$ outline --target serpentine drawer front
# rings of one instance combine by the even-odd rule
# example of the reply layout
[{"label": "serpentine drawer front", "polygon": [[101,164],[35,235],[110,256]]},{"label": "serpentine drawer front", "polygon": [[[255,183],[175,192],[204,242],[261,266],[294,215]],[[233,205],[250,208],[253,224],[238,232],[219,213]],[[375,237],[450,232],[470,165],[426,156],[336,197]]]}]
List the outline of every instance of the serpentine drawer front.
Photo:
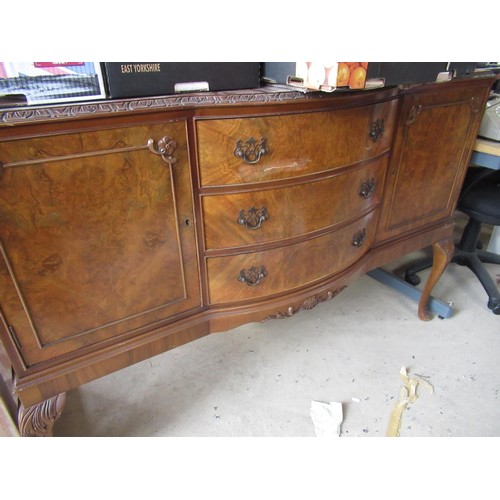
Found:
[{"label": "serpentine drawer front", "polygon": [[234,248],[283,240],[311,233],[343,223],[361,216],[380,202],[387,162],[387,157],[365,163],[345,173],[333,173],[314,181],[298,183],[279,188],[219,195],[202,196],[205,241],[207,249]]},{"label": "serpentine drawer front", "polygon": [[213,258],[209,258],[207,265],[210,302],[213,304],[235,302],[261,298],[310,284],[327,277],[344,269],[359,259],[369,250],[375,231],[376,211],[373,211],[362,218],[339,230],[298,243],[271,250]]},{"label": "serpentine drawer front", "polygon": [[374,157],[388,150],[392,138],[397,101],[393,100],[369,106],[322,112],[231,119],[201,120],[197,122],[197,128],[200,174],[202,186],[213,186],[261,182],[302,176],[348,165]]}]

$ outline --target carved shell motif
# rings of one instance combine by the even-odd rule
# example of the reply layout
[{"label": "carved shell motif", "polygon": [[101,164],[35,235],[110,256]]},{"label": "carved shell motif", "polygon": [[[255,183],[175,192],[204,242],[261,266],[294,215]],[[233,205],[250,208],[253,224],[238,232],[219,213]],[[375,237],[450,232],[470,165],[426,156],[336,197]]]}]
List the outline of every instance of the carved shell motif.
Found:
[{"label": "carved shell motif", "polygon": [[333,291],[329,290],[322,294],[314,295],[305,299],[302,304],[298,307],[291,306],[284,312],[279,311],[274,314],[269,316],[265,318],[262,322],[265,322],[272,319],[282,319],[293,316],[293,315],[301,310],[310,310],[317,306],[319,303],[324,302],[331,299],[337,295],[347,287],[345,285]]}]

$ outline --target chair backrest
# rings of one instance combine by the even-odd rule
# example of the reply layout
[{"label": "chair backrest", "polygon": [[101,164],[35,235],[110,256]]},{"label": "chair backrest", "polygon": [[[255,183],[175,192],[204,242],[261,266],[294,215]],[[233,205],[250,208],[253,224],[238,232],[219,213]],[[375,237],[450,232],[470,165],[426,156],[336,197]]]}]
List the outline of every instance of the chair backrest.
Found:
[{"label": "chair backrest", "polygon": [[472,166],[467,169],[466,175],[459,198],[463,197],[472,189],[485,177],[489,176],[495,171],[489,168]]},{"label": "chair backrest", "polygon": [[457,208],[461,211],[480,222],[495,225],[500,225],[500,170],[495,170],[483,167],[470,167],[467,172],[458,203]]}]

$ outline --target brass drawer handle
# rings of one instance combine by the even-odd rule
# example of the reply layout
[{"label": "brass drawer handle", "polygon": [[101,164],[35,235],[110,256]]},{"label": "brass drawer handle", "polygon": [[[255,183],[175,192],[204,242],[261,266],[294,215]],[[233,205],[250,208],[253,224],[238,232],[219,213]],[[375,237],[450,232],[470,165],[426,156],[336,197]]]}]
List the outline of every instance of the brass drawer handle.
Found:
[{"label": "brass drawer handle", "polygon": [[357,232],[353,235],[352,242],[352,246],[359,247],[360,247],[364,244],[366,237],[366,230],[364,227],[363,229]]},{"label": "brass drawer handle", "polygon": [[269,216],[266,207],[262,207],[259,211],[256,207],[253,207],[247,211],[241,209],[239,216],[237,220],[238,224],[246,226],[248,229],[253,230],[257,229],[261,227],[263,222],[269,218]]},{"label": "brass drawer handle", "polygon": [[168,163],[170,167],[178,161],[173,155],[175,152],[177,145],[175,141],[171,137],[165,136],[157,142],[156,146],[153,138],[149,139],[147,143],[148,149],[153,153],[161,156],[164,161]]},{"label": "brass drawer handle", "polygon": [[241,159],[248,164],[255,164],[260,161],[261,157],[268,153],[267,140],[266,138],[262,138],[259,143],[252,136],[244,143],[240,140],[237,141],[236,146],[234,152],[234,156]]},{"label": "brass drawer handle", "polygon": [[369,138],[375,143],[383,133],[385,128],[384,123],[384,119],[377,119],[376,121],[372,121],[370,125]]},{"label": "brass drawer handle", "polygon": [[245,283],[249,286],[255,286],[259,284],[262,278],[263,278],[267,275],[267,271],[265,270],[264,266],[257,267],[259,268],[253,267],[248,270],[241,270],[238,279],[238,281]]},{"label": "brass drawer handle", "polygon": [[376,182],[374,177],[372,177],[361,184],[358,192],[359,196],[365,199],[370,198],[368,197],[372,196],[375,191],[376,186]]}]

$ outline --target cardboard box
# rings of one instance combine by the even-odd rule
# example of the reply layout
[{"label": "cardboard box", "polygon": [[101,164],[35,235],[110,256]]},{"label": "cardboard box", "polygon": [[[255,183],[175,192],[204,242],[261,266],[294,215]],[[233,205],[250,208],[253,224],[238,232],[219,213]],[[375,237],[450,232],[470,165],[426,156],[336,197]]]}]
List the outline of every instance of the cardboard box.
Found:
[{"label": "cardboard box", "polygon": [[310,62],[266,62],[262,64],[262,79],[270,83],[284,84],[294,86],[306,90],[318,90],[330,92],[334,91],[339,88],[352,89],[364,89],[366,80],[366,72],[368,63],[352,63],[338,62],[332,63]]},{"label": "cardboard box", "polygon": [[216,91],[246,89],[259,87],[260,81],[260,63],[255,62],[133,62],[108,62],[104,64],[109,98],[136,97],[173,94],[184,92]]},{"label": "cardboard box", "polygon": [[102,99],[106,97],[104,81],[100,63],[96,62],[0,62],[0,94],[6,96],[5,102],[9,103],[9,97],[19,96],[19,101],[24,101],[29,105],[67,102],[98,99]]}]

